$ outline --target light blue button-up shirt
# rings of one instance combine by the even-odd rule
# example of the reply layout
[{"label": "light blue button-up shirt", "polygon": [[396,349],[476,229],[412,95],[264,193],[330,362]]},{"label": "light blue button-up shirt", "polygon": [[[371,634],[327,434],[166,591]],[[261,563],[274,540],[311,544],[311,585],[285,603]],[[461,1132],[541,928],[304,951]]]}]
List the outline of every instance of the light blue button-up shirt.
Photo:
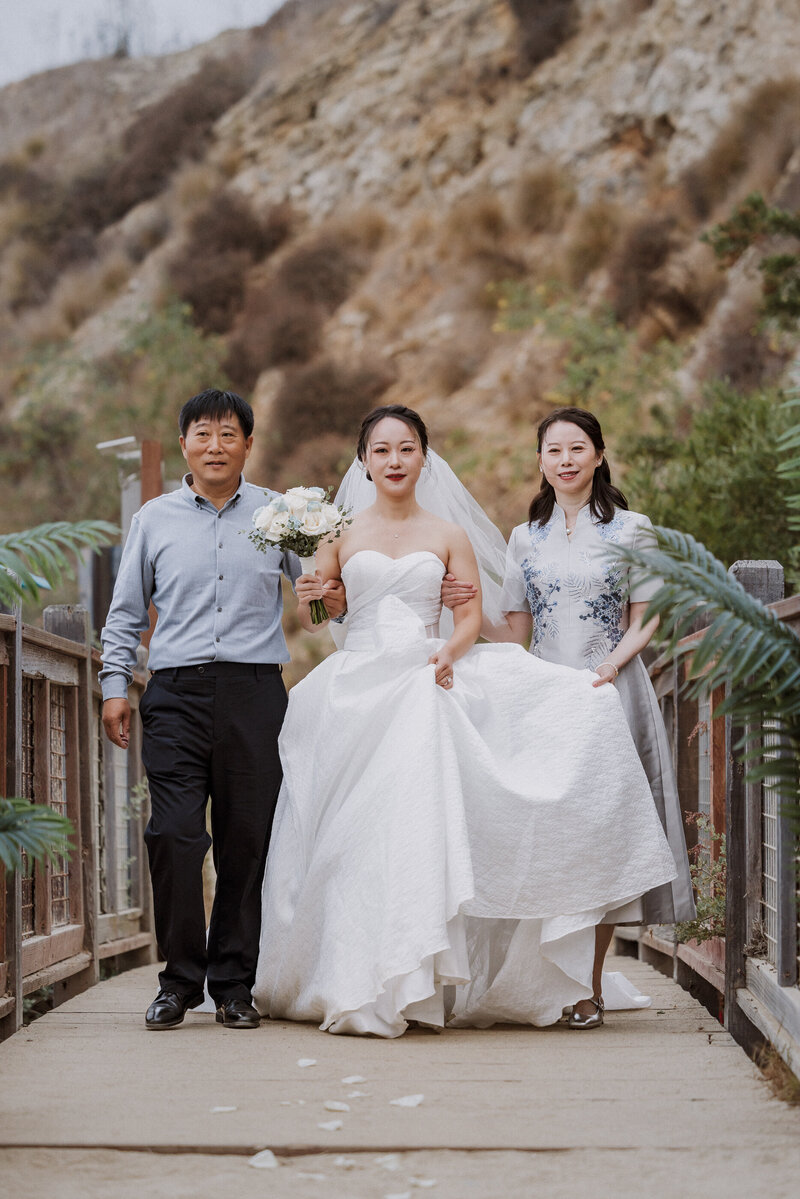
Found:
[{"label": "light blue button-up shirt", "polygon": [[148,666],[151,670],[217,661],[257,663],[278,663],[290,660],[282,628],[281,574],[295,582],[301,571],[297,556],[275,549],[260,553],[245,535],[252,527],[252,514],[277,493],[246,483],[241,476],[238,491],[220,510],[190,489],[191,475],[186,475],[179,490],[148,502],[135,514],[122,556],[106,625],[102,631],[103,667],[99,675],[104,699],[127,697],[141,632],[148,627],[151,600],[159,615],[150,646]]}]

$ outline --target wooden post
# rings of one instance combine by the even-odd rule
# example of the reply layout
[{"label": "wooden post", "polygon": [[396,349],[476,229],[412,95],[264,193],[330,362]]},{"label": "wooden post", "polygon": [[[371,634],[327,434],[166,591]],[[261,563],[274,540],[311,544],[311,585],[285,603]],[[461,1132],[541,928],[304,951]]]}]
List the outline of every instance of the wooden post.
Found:
[{"label": "wooden post", "polygon": [[83,946],[91,955],[90,965],[61,984],[59,997],[62,1001],[99,982],[99,969],[97,953],[97,937],[99,910],[99,890],[97,874],[99,831],[97,826],[99,801],[95,789],[92,767],[94,736],[94,714],[92,684],[91,640],[92,634],[89,611],[83,606],[53,605],[43,611],[43,625],[46,631],[79,643],[85,647],[85,655],[79,667],[78,706],[78,732],[79,826],[76,844],[79,848],[82,882],[82,908],[84,929]]},{"label": "wooden post", "polygon": [[[144,439],[141,444],[141,457],[140,492],[142,505],[162,494],[163,490],[162,469],[161,459],[162,455],[161,441]],[[152,603],[149,610],[150,620],[149,628],[143,633],[141,638],[142,644],[148,647],[155,627],[157,614]]]},{"label": "wooden post", "polygon": [[[725,1026],[740,1043],[747,1044],[753,1037],[752,1027],[737,1003],[737,991],[746,986],[746,962],[745,947],[748,937],[748,911],[753,912],[755,895],[761,895],[761,877],[755,878],[750,876],[758,855],[748,851],[748,830],[760,830],[760,789],[747,786],[744,781],[745,769],[734,748],[741,738],[745,730],[728,716],[726,723],[727,784],[725,813],[727,861],[726,907],[725,1014]],[[784,589],[783,567],[776,560],[738,561],[732,565],[729,573],[739,581],[748,593],[766,604],[782,598]],[[758,803],[758,811],[748,811],[748,806]]]},{"label": "wooden post", "polygon": [[[13,1009],[0,1020],[0,1040],[20,1029],[23,1019],[22,958],[22,915],[21,861],[13,876],[7,883],[6,928],[6,948],[8,972],[8,990],[14,1001]],[[13,636],[13,654],[9,676],[7,744],[9,748],[5,780],[6,794],[19,797],[22,793],[22,610],[18,604],[14,609],[15,625]]]}]

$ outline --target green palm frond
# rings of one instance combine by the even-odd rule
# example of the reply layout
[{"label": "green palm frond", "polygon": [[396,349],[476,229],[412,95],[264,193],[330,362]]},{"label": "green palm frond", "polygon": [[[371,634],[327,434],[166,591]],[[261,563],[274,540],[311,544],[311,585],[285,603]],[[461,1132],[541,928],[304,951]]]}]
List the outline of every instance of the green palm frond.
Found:
[{"label": "green palm frond", "polygon": [[41,863],[48,859],[53,860],[70,852],[75,848],[68,840],[74,831],[71,821],[47,806],[33,804],[27,798],[0,798],[0,860],[11,875],[20,863],[20,854],[23,850],[34,860]]},{"label": "green palm frond", "polygon": [[[767,689],[783,715],[800,716],[800,640],[777,616],[750,594],[704,546],[688,534],[659,526],[656,530],[657,548],[636,551],[615,547],[615,552],[644,574],[660,579],[661,586],[650,602],[646,618],[660,616],[671,653],[692,653],[692,694],[727,683],[732,693],[731,701],[740,704],[762,696]],[[700,643],[680,648],[678,642],[701,624],[706,626]]]},{"label": "green palm frond", "polygon": [[[800,757],[800,638],[760,601],[748,594],[722,563],[690,535],[657,526],[655,548],[636,551],[614,546],[614,553],[644,575],[661,580],[659,588],[649,605],[644,619],[659,616],[668,651],[674,655],[692,655],[687,693],[694,697],[726,684],[726,695],[713,715],[729,714],[746,730],[737,745],[749,781],[770,780],[784,798],[796,802],[798,791],[798,761]],[[761,729],[781,729],[781,752],[773,755],[760,741]],[[678,644],[688,634],[702,626],[702,638],[687,645]]]},{"label": "green palm frond", "polygon": [[110,542],[119,530],[105,521],[83,521],[78,523],[58,522],[44,524],[22,531],[0,535],[0,603],[10,605],[22,598],[38,598],[42,575],[49,585],[57,585],[72,573],[72,567],[68,554],[84,548],[95,550]]}]

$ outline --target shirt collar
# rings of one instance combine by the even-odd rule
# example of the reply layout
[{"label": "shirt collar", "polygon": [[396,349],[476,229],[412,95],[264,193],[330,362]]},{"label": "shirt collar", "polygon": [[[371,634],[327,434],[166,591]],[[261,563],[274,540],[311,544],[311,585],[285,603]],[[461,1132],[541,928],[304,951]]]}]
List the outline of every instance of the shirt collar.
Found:
[{"label": "shirt collar", "polygon": [[[188,473],[182,477],[181,488],[182,497],[194,508],[215,507],[209,500],[192,490],[191,484],[193,480],[192,473]],[[233,496],[228,500],[220,511],[226,510],[229,506],[233,506],[240,499],[245,483],[244,475],[240,474],[238,487]]]}]

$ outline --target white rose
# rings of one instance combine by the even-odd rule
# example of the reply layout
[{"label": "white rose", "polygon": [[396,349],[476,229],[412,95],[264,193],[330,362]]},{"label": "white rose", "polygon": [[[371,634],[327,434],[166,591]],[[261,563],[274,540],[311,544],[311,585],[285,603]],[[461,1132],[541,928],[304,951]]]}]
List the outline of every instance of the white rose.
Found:
[{"label": "white rose", "polygon": [[296,494],[303,489],[293,489],[285,493],[284,500],[290,513],[301,518],[305,513],[308,500],[303,496]]},{"label": "white rose", "polygon": [[333,503],[324,503],[322,506],[322,512],[327,525],[328,531],[333,531],[338,528],[342,520],[342,515],[338,508]]},{"label": "white rose", "polygon": [[272,542],[277,542],[289,531],[290,525],[290,513],[286,512],[276,514],[269,529],[263,532],[263,536],[268,540]]},{"label": "white rose", "polygon": [[307,501],[324,499],[326,493],[321,487],[305,487],[299,486],[297,487],[288,489],[286,494],[298,495]]},{"label": "white rose", "polygon": [[261,507],[254,512],[253,517],[253,524],[255,528],[263,532],[268,531],[276,515],[275,509],[272,503]]},{"label": "white rose", "polygon": [[315,510],[307,510],[304,517],[301,528],[304,533],[311,535],[325,534],[328,530],[324,514],[318,506]]}]

